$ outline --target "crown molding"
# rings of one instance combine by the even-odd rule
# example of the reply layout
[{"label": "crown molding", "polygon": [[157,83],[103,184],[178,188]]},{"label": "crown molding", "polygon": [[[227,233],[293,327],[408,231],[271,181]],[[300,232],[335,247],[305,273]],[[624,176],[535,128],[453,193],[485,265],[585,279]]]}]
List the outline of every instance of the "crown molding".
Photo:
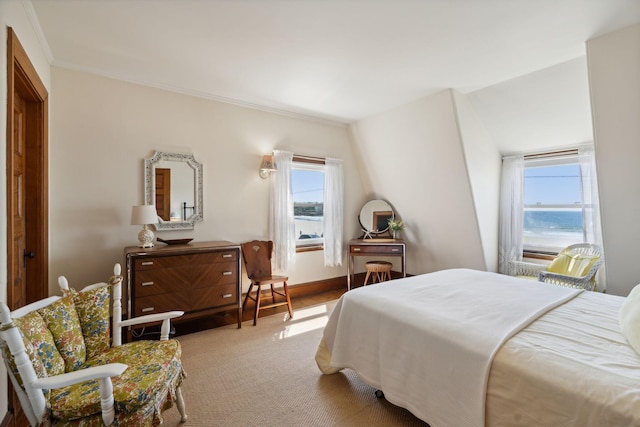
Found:
[{"label": "crown molding", "polygon": [[40,46],[49,64],[53,64],[54,58],[51,50],[47,40],[43,31],[36,13],[30,0],[21,0],[24,9],[38,40]]}]

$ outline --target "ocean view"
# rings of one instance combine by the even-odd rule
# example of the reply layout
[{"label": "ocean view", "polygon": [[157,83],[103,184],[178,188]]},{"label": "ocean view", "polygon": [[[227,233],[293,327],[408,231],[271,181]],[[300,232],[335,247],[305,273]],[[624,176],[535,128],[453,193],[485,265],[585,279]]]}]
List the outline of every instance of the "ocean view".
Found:
[{"label": "ocean view", "polygon": [[581,243],[583,240],[583,226],[582,211],[578,210],[525,210],[523,221],[523,234],[525,247],[545,248],[561,248],[576,243]]}]

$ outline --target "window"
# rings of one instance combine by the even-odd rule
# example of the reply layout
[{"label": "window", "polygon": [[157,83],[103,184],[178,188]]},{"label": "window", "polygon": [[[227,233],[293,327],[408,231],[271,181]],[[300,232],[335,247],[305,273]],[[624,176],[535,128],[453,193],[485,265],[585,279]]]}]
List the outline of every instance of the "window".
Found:
[{"label": "window", "polygon": [[322,248],[324,241],[323,237],[324,229],[324,195],[325,165],[317,161],[311,162],[295,156],[294,155],[291,178],[294,208],[296,248]]},{"label": "window", "polygon": [[523,221],[523,248],[525,252],[556,253],[570,244],[585,242],[586,234],[584,216],[585,210],[591,208],[583,203],[582,178],[577,153],[558,157],[541,157],[525,158],[524,180]]}]

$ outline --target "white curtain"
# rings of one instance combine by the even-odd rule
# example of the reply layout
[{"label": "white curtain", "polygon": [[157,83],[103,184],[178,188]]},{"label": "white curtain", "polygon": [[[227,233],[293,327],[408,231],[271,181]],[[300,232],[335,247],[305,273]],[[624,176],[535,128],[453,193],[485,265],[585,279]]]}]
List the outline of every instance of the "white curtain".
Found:
[{"label": "white curtain", "polygon": [[524,155],[515,155],[503,158],[502,175],[501,179],[499,245],[499,272],[505,274],[512,274],[510,261],[514,260],[521,261],[523,248],[523,214],[524,172]]},{"label": "white curtain", "polygon": [[[592,146],[586,146],[578,148],[578,157],[580,168],[582,183],[583,211],[584,236],[585,242],[597,244],[602,248],[603,246],[602,231],[600,218],[599,201],[595,160],[595,154]],[[597,283],[597,288],[600,292],[606,290],[606,286],[604,270],[604,265],[598,270]]]},{"label": "white curtain", "polygon": [[342,266],[343,217],[344,191],[343,164],[342,160],[338,159],[326,158],[325,163],[324,196],[324,266]]},{"label": "white curtain", "polygon": [[270,238],[274,243],[274,249],[272,261],[274,270],[281,273],[286,272],[289,268],[295,264],[296,247],[295,238],[295,227],[292,186],[291,181],[291,177],[293,153],[284,151],[274,150],[274,161],[278,170],[271,174],[270,221]]}]

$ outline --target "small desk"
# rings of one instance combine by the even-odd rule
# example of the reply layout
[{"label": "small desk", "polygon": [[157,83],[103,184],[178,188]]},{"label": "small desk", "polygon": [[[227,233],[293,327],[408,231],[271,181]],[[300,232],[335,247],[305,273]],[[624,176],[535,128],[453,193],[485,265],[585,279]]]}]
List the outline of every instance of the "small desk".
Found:
[{"label": "small desk", "polygon": [[355,274],[353,265],[354,257],[359,256],[401,256],[401,265],[403,277],[406,277],[405,258],[405,244],[403,240],[395,239],[364,239],[362,240],[353,240],[349,241],[348,270],[347,284],[350,291],[351,284]]}]

